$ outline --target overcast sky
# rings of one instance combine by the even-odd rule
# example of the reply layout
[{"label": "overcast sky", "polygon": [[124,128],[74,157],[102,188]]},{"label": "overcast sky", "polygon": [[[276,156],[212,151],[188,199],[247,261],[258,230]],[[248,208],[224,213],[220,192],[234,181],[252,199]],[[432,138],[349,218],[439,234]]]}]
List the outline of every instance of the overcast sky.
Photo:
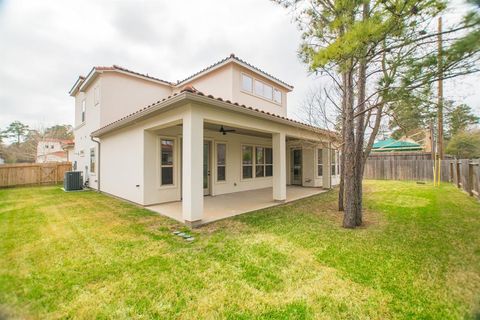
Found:
[{"label": "overcast sky", "polygon": [[[289,117],[299,118],[298,108],[307,92],[318,85],[320,81],[307,74],[306,68],[297,57],[300,34],[287,11],[267,0],[137,1],[98,1],[92,0],[72,1],[0,0],[0,128],[17,119],[37,129],[57,123],[73,124],[74,103],[68,92],[78,75],[86,75],[93,66],[117,64],[130,69],[170,81],[182,79],[232,53],[294,86],[294,90],[288,97]],[[480,115],[479,76],[470,76],[445,83],[447,98],[469,103]]]}]

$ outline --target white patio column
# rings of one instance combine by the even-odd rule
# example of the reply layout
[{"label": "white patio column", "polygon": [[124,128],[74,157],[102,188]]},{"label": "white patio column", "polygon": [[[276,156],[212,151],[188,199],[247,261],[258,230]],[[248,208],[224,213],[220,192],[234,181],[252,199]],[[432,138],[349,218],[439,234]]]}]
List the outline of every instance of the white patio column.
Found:
[{"label": "white patio column", "polygon": [[273,159],[273,197],[274,201],[278,201],[282,202],[286,200],[286,178],[287,174],[286,161],[286,136],[284,132],[274,133],[272,135]]},{"label": "white patio column", "polygon": [[331,187],[331,159],[330,142],[327,147],[323,149],[323,188],[330,189]]},{"label": "white patio column", "polygon": [[199,112],[194,108],[190,107],[185,113],[183,117],[183,132],[182,173],[182,212],[183,218],[187,224],[193,226],[198,225],[203,216],[203,143],[203,118]]}]

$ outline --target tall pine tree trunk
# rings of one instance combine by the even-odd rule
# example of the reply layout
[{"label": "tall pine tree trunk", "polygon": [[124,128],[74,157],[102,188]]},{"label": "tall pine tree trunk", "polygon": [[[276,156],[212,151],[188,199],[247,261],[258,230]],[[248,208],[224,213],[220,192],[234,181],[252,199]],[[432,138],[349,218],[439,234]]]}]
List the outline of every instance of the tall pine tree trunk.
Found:
[{"label": "tall pine tree trunk", "polygon": [[[364,112],[365,110],[366,88],[366,73],[367,65],[366,56],[367,50],[365,49],[362,56],[359,60],[357,86],[358,86],[357,99],[357,105],[356,112],[358,115],[356,118],[355,141],[354,190],[354,200],[355,220],[356,226],[361,226],[363,219],[363,208],[362,204],[363,188],[363,182],[364,160],[363,162],[364,154],[365,116]],[[369,0],[366,0],[363,5],[363,19],[364,21],[368,19],[369,11]]]},{"label": "tall pine tree trunk", "polygon": [[352,64],[350,64],[349,69],[346,75],[346,84],[344,94],[346,97],[346,103],[344,113],[344,134],[343,138],[344,154],[344,212],[343,227],[348,228],[356,228],[355,188],[355,143],[354,120],[354,110],[353,106],[354,102],[353,81],[353,71]]},{"label": "tall pine tree trunk", "polygon": [[342,142],[340,150],[340,179],[339,183],[338,206],[338,211],[344,211],[344,177],[345,157],[344,155],[345,151],[344,145],[345,146],[344,140],[345,132],[344,127],[345,129],[345,116],[344,116],[346,105],[347,100],[346,89],[347,75],[344,71],[342,74],[342,88],[343,92],[342,97],[342,101],[341,124],[341,140]]}]

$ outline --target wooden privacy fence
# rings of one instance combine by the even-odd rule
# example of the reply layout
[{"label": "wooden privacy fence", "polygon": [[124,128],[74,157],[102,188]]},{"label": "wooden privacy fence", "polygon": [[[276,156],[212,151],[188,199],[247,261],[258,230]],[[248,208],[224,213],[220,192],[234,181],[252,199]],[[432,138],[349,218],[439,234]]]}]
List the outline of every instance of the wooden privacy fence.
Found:
[{"label": "wooden privacy fence", "polygon": [[[433,180],[433,168],[434,160],[411,159],[409,160],[385,159],[381,160],[377,159],[368,159],[365,166],[364,179],[391,180],[403,180],[424,181]],[[480,187],[480,159],[472,160],[467,159],[457,160],[448,159],[441,161],[441,181],[455,183],[457,187],[461,188],[470,194],[479,197]]]},{"label": "wooden privacy fence", "polygon": [[0,187],[9,187],[26,185],[49,184],[59,183],[63,181],[64,173],[71,170],[71,162],[62,162],[60,163],[36,163],[8,164],[0,165]]}]

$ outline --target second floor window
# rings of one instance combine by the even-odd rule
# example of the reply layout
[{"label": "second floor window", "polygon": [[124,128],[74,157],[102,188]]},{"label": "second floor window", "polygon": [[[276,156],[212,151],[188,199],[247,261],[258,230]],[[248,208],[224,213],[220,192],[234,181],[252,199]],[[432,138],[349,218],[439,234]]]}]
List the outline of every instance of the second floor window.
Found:
[{"label": "second floor window", "polygon": [[252,88],[253,80],[252,78],[244,74],[242,74],[242,90],[249,92],[252,92]]},{"label": "second floor window", "polygon": [[82,100],[82,104],[81,117],[81,121],[82,123],[85,122],[86,116],[86,100]]},{"label": "second floor window", "polygon": [[262,97],[267,99],[272,100],[273,88],[269,85],[263,83],[263,82],[256,80],[255,81],[255,94]]},{"label": "second floor window", "polygon": [[275,89],[274,88],[274,92],[273,97],[275,102],[280,103],[282,102],[282,94],[279,90]]},{"label": "second floor window", "polygon": [[255,95],[274,102],[278,104],[282,104],[282,92],[278,89],[260,80],[258,80],[248,75],[241,73],[241,90],[245,92],[252,93]]}]

